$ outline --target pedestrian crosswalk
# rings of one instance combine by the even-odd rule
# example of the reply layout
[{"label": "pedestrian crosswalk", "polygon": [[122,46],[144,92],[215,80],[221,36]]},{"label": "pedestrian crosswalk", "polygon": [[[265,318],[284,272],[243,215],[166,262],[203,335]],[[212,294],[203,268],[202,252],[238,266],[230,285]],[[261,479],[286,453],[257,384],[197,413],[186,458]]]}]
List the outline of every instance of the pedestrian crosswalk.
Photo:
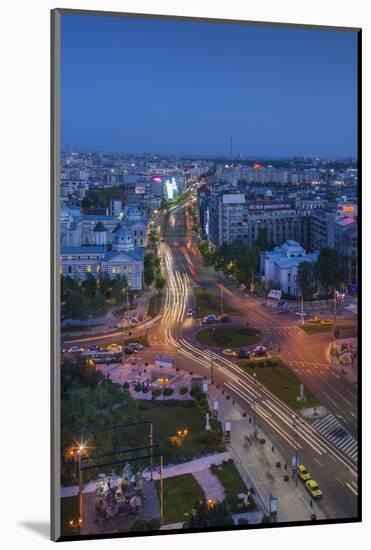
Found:
[{"label": "pedestrian crosswalk", "polygon": [[340,450],[356,462],[358,457],[358,443],[344,428],[337,418],[333,415],[330,414],[325,417],[317,420],[313,423],[313,427],[330,442],[332,443]]},{"label": "pedestrian crosswalk", "polygon": [[292,335],[301,336],[305,336],[305,333],[298,327],[291,327],[293,326],[287,327],[283,326],[279,328],[271,328],[267,330],[267,334],[282,336],[294,336]]}]

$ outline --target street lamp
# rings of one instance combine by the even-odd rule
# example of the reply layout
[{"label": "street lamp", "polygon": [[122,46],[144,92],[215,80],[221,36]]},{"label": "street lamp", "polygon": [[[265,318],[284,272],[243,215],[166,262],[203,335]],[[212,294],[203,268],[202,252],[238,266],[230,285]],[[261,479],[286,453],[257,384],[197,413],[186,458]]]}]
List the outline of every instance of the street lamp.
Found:
[{"label": "street lamp", "polygon": [[[210,369],[211,383],[213,386],[215,382],[214,377],[214,373],[213,354],[213,349],[211,349],[211,362]],[[213,335],[213,339],[212,339],[214,347],[215,347],[215,341],[216,343],[215,336],[215,327],[213,327],[212,330]]]},{"label": "street lamp", "polygon": [[295,476],[295,484],[297,487],[298,481],[297,471],[298,463],[298,443],[297,439],[298,439],[297,425],[299,421],[299,418],[294,414],[292,418],[293,422],[293,446],[295,450],[295,468],[293,468],[293,479]]},{"label": "street lamp", "polygon": [[254,371],[253,375],[254,379],[254,383],[253,402],[253,424],[255,430],[256,424],[256,395],[257,381],[256,374]]}]

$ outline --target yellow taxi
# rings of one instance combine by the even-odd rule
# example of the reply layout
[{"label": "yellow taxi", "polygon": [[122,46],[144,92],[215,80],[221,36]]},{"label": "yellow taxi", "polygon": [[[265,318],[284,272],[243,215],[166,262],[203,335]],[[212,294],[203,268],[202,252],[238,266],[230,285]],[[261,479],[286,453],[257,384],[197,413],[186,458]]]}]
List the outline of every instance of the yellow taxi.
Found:
[{"label": "yellow taxi", "polygon": [[308,319],[308,323],[315,324],[317,324],[321,322],[321,319],[318,317],[312,317]]},{"label": "yellow taxi", "polygon": [[236,355],[236,351],[235,351],[231,349],[224,349],[222,352],[223,355],[229,357],[235,357]]},{"label": "yellow taxi", "polygon": [[107,350],[110,351],[114,352],[118,352],[122,351],[122,346],[118,344],[114,343],[107,345]]},{"label": "yellow taxi", "polygon": [[317,482],[312,479],[311,479],[307,481],[306,480],[305,486],[307,490],[313,498],[320,498],[322,497],[322,493],[317,483]]},{"label": "yellow taxi", "polygon": [[311,478],[310,474],[307,470],[304,465],[299,465],[297,469],[297,474],[298,476],[301,480],[306,481],[310,479]]},{"label": "yellow taxi", "polygon": [[330,319],[322,319],[321,321],[321,325],[327,326],[331,326],[333,323],[334,322]]}]

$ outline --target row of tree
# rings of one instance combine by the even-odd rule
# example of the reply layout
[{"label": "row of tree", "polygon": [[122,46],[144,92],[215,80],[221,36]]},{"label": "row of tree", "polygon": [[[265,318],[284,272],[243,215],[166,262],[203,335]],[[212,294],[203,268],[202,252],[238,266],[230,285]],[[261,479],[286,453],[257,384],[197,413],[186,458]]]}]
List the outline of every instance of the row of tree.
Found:
[{"label": "row of tree", "polygon": [[298,285],[302,292],[304,299],[311,301],[317,294],[322,294],[327,297],[333,293],[337,289],[342,287],[345,276],[345,268],[343,259],[335,249],[329,248],[323,248],[320,252],[317,263],[303,262],[301,263],[298,270]]},{"label": "row of tree", "polygon": [[200,241],[199,248],[206,262],[210,265],[214,265],[215,270],[223,272],[226,277],[233,277],[241,284],[247,285],[252,281],[254,274],[259,270],[259,257],[261,252],[265,250],[271,250],[274,246],[272,242],[268,240],[266,229],[260,229],[256,240],[253,247],[249,248],[246,244],[241,241],[236,241],[230,245],[226,243],[212,250],[207,240]]},{"label": "row of tree", "polygon": [[125,277],[119,277],[111,279],[107,273],[103,273],[97,278],[89,273],[84,281],[80,281],[67,276],[61,276],[61,291],[62,313],[64,317],[75,319],[83,319],[87,318],[91,315],[96,317],[105,315],[111,306],[118,306],[123,304],[128,292],[129,303],[133,304],[133,293],[128,291],[128,287],[127,281]]},{"label": "row of tree", "polygon": [[[206,262],[218,271],[222,271],[226,277],[233,277],[241,284],[248,285],[253,279],[255,274],[259,271],[260,252],[272,250],[274,246],[272,242],[268,240],[266,229],[261,229],[252,249],[239,241],[230,244],[226,243],[214,249],[210,247],[208,242],[204,240],[199,243],[199,248]],[[299,267],[298,274],[298,285],[301,290],[305,300],[311,300],[317,295],[326,297],[332,294],[335,289],[342,287],[345,279],[345,269],[344,260],[336,250],[331,248],[323,248],[320,252],[318,261],[314,263],[302,262]]]}]

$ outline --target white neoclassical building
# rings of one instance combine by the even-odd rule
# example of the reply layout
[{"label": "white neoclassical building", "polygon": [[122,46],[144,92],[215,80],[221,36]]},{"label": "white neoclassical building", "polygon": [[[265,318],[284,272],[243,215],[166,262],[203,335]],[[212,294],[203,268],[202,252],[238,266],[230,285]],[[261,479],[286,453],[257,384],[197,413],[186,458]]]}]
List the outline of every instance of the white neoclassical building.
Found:
[{"label": "white neoclassical building", "polygon": [[142,248],[140,248],[133,243],[130,233],[127,227],[123,225],[115,232],[111,249],[108,248],[106,242],[106,228],[101,224],[97,224],[94,232],[96,244],[84,246],[61,246],[61,260],[60,271],[63,275],[78,279],[85,279],[89,272],[96,277],[101,273],[108,273],[112,279],[121,276],[125,276],[130,287],[134,290],[141,290],[143,283],[143,265],[144,253]]},{"label": "white neoclassical building", "polygon": [[298,282],[298,270],[301,263],[306,261],[314,264],[318,259],[318,252],[307,254],[305,250],[297,241],[292,240],[288,240],[280,247],[275,247],[273,251],[267,251],[261,254],[261,265],[265,280],[265,287],[268,288],[276,286],[286,295],[297,296],[301,296],[301,291]]}]

